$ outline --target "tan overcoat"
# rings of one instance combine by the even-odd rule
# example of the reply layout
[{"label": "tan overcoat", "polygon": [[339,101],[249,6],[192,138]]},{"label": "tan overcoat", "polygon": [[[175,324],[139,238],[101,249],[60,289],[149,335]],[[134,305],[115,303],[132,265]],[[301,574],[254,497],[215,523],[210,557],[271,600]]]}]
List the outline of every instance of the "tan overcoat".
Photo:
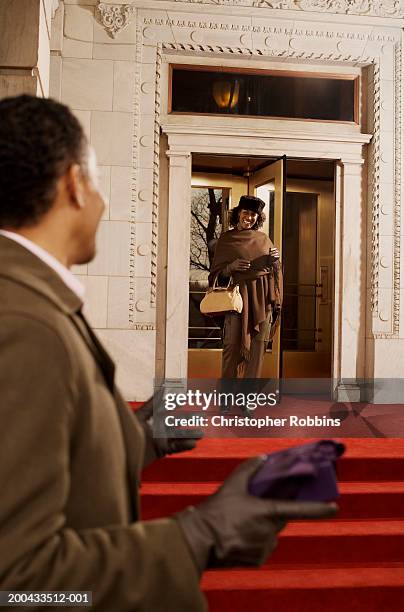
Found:
[{"label": "tan overcoat", "polygon": [[172,519],[139,522],[138,487],[146,446],[143,430],[114,385],[114,365],[79,313],[82,303],[52,269],[25,248],[8,238],[0,236],[0,552],[0,590],[87,590],[93,592],[93,611],[98,612],[197,612],[205,610],[205,601],[199,589],[198,576],[186,542],[176,521]]}]

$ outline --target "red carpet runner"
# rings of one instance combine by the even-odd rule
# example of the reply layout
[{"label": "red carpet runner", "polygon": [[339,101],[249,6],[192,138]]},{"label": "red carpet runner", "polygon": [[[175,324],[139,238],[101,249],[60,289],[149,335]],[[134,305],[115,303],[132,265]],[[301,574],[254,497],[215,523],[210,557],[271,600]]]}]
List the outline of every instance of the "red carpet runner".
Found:
[{"label": "red carpet runner", "polygon": [[[341,493],[339,518],[331,521],[303,522],[290,523],[279,538],[278,547],[265,566],[256,570],[223,570],[206,572],[201,583],[212,612],[385,612],[404,611],[404,440],[384,439],[346,439],[347,453],[341,462],[339,475]],[[145,469],[142,491],[142,511],[144,519],[166,516],[200,500],[215,489],[220,481],[243,459],[271,450],[275,450],[309,440],[263,439],[240,439],[232,440],[206,439],[192,452],[167,458]]]}]

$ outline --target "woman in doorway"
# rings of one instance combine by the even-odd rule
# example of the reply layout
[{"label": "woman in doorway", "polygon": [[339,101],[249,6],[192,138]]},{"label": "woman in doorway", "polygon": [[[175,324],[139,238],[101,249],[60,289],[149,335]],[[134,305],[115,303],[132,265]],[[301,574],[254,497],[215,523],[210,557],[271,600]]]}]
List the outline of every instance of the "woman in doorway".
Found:
[{"label": "woman in doorway", "polygon": [[223,233],[218,240],[209,277],[209,285],[213,285],[215,278],[219,277],[219,283],[228,282],[230,276],[239,287],[243,300],[243,313],[226,313],[224,323],[222,366],[222,379],[234,379],[242,373],[244,378],[253,379],[260,378],[266,345],[273,335],[279,320],[279,316],[282,303],[282,274],[279,253],[267,235],[259,230],[265,219],[263,211],[265,204],[261,199],[253,196],[242,196],[237,207],[232,210],[229,223],[233,229]]}]

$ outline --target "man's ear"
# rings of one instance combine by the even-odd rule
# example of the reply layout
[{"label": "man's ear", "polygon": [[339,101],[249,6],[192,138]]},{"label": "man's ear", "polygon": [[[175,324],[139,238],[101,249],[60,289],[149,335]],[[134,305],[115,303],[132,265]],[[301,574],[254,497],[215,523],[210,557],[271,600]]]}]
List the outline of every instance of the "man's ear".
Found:
[{"label": "man's ear", "polygon": [[77,164],[73,164],[67,171],[65,176],[66,182],[66,188],[72,202],[76,207],[83,208],[85,204],[84,190],[82,168]]}]

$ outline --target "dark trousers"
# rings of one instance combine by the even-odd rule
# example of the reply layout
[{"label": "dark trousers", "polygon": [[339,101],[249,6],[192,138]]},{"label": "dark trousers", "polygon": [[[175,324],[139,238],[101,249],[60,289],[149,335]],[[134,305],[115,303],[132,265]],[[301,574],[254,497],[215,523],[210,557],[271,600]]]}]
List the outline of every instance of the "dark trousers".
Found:
[{"label": "dark trousers", "polygon": [[[241,314],[235,313],[230,313],[225,316],[223,340],[222,367],[222,378],[227,379],[236,379],[241,345]],[[252,379],[261,377],[265,349],[268,342],[272,318],[270,311],[267,320],[260,324],[259,332],[252,337],[249,361],[245,363],[244,378]]]}]

